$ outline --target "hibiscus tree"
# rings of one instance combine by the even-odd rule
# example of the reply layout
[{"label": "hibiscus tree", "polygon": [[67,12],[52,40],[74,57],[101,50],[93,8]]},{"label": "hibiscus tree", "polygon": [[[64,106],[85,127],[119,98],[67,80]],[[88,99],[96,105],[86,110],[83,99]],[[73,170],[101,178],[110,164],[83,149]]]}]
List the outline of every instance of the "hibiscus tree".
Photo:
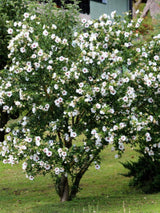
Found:
[{"label": "hibiscus tree", "polygon": [[[128,107],[126,107],[126,99],[131,101],[135,98],[133,89],[128,86],[128,79],[126,70],[130,72],[135,68],[138,59],[133,42],[137,36],[135,29],[139,26],[140,18],[136,24],[130,20],[130,16],[126,15],[123,20],[113,12],[110,17],[106,15],[101,16],[99,20],[91,21],[82,20],[84,31],[79,34],[76,30],[76,25],[73,26],[73,20],[76,20],[76,16],[73,16],[73,9],[64,11],[58,10],[51,16],[55,18],[51,23],[43,20],[41,16],[25,13],[23,22],[15,22],[13,28],[8,29],[13,36],[9,44],[10,56],[12,63],[7,73],[7,79],[3,84],[3,111],[9,113],[18,109],[23,112],[18,120],[8,123],[5,130],[7,134],[5,140],[1,143],[2,149],[1,154],[3,158],[3,162],[13,164],[18,163],[23,160],[22,168],[26,172],[28,179],[33,180],[35,175],[42,174],[51,173],[56,182],[56,190],[62,202],[74,198],[79,189],[80,180],[93,162],[96,169],[100,169],[100,153],[106,145],[113,143],[114,135],[112,133],[115,129],[120,132],[119,150],[124,151],[124,143],[127,139],[123,134],[122,129],[127,125]],[[62,34],[65,22],[67,24]],[[124,94],[132,93],[128,97]]]}]

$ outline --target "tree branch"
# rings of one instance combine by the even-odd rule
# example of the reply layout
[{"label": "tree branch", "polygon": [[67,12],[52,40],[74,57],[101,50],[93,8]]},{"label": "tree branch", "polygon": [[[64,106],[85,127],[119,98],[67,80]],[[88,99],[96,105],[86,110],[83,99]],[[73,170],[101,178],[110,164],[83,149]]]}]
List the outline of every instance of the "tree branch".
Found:
[{"label": "tree branch", "polygon": [[133,11],[133,16],[135,19],[137,15],[136,12],[138,8],[138,7],[142,1],[143,0],[138,0],[135,4],[134,2]]},{"label": "tree branch", "polygon": [[150,9],[150,7],[154,0],[147,0],[146,6],[144,8],[141,16],[143,19],[146,15],[147,16],[148,13]]}]

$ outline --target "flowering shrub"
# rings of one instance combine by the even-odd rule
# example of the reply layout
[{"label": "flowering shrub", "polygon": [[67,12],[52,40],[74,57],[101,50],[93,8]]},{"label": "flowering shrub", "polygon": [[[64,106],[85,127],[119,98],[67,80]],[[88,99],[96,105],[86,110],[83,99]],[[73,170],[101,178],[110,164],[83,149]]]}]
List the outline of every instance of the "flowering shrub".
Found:
[{"label": "flowering shrub", "polygon": [[[134,139],[134,143],[138,143],[141,156],[137,162],[128,162],[123,165],[130,170],[127,176],[134,176],[133,184],[141,187],[146,192],[151,192],[160,191],[159,171],[158,166],[160,163],[160,137],[159,139],[160,131],[160,111],[159,107],[160,105],[159,101],[160,95],[160,34],[152,38],[152,40],[148,43],[144,43],[142,47],[136,49],[140,54],[140,61],[136,69],[133,73],[131,83],[136,95],[136,99],[131,106],[131,112],[132,112],[128,118],[130,125],[130,129],[128,125],[129,137]],[[130,141],[132,144],[133,142],[131,139]]]},{"label": "flowering shrub", "polygon": [[[8,56],[9,51],[7,47],[10,39],[11,39],[11,33],[10,35],[7,31],[8,25],[8,21],[15,21],[19,19],[21,19],[23,13],[27,11],[27,5],[25,0],[15,0],[11,1],[5,0],[1,0],[0,3],[0,47],[0,81],[5,78],[5,72],[2,71],[6,65],[10,63],[10,59],[9,61]],[[3,112],[3,108],[1,106],[2,105],[1,100],[1,87],[0,89],[0,129],[2,129],[5,125],[9,119],[9,117],[7,113]],[[4,131],[0,131],[0,141],[3,141],[4,139]],[[14,117],[18,114],[16,111],[16,114],[12,117]]]},{"label": "flowering shrub", "polygon": [[[92,78],[90,78],[90,73],[88,73],[88,78],[90,81],[90,87],[95,89],[91,90],[91,97],[96,97],[95,101],[100,100],[100,106],[98,111],[95,106],[91,109],[92,113],[97,115],[101,114],[101,120],[104,114],[104,118],[102,125],[106,125],[108,137],[104,138],[110,143],[113,144],[112,150],[116,149],[119,150],[119,156],[125,149],[124,143],[132,143],[135,136],[132,132],[129,118],[135,113],[132,113],[132,106],[136,101],[137,95],[135,89],[132,85],[135,80],[136,74],[136,70],[141,62],[141,54],[139,50],[136,46],[136,40],[138,36],[136,30],[140,25],[142,19],[138,19],[135,23],[132,19],[131,22],[128,13],[123,20],[113,12],[111,14],[111,18],[106,15],[101,16],[98,22],[89,22],[84,24],[86,28],[89,28],[88,33],[81,34],[76,42],[80,47],[82,51],[82,57],[78,63],[80,67],[85,65],[87,69],[92,71]],[[95,80],[97,82],[95,88]],[[132,134],[133,138],[129,138]],[[103,112],[103,106],[105,110]],[[114,156],[118,158],[118,155]]]},{"label": "flowering shrub", "polygon": [[7,32],[7,21],[15,21],[21,18],[22,14],[27,11],[27,7],[26,2],[25,0],[12,0],[14,1],[1,0],[0,3],[0,41],[1,39],[0,46],[0,59],[1,57],[0,64],[0,70],[2,70],[7,63],[8,59],[7,54],[8,56],[8,48],[7,50],[8,43],[10,39],[10,35]]},{"label": "flowering shrub", "polygon": [[[8,28],[8,32],[13,36],[8,46],[12,63],[7,74],[6,80],[3,82],[1,96],[1,103],[5,112],[10,113],[18,108],[23,112],[20,118],[16,121],[10,123],[6,126],[5,130],[7,134],[5,139],[1,145],[2,146],[1,155],[4,163],[16,164],[23,160],[22,168],[26,172],[29,179],[33,180],[35,175],[42,173],[51,173],[56,180],[56,189],[62,201],[71,199],[75,196],[79,189],[79,184],[82,177],[92,163],[94,163],[96,169],[100,169],[100,153],[107,144],[114,144],[121,154],[125,149],[124,143],[132,142],[130,136],[135,140],[137,136],[134,120],[141,122],[136,104],[140,107],[139,99],[143,97],[144,91],[142,92],[138,82],[144,82],[144,89],[146,84],[144,79],[138,79],[143,72],[140,68],[145,65],[148,55],[155,57],[159,60],[158,55],[153,53],[153,49],[157,52],[156,46],[157,42],[148,47],[136,48],[135,44],[138,36],[136,30],[139,26],[142,20],[135,21],[131,20],[128,13],[123,20],[113,12],[111,16],[103,15],[99,19],[94,21],[82,19],[83,29],[83,33],[76,32],[76,25],[73,25],[74,16],[70,16],[67,9],[65,19],[59,19],[56,24],[56,17],[54,22],[44,22],[41,16],[25,13],[23,22],[15,22],[12,28]],[[51,17],[55,17],[60,13],[62,14],[61,10],[57,10]],[[69,24],[64,27],[60,28],[63,23]]]}]

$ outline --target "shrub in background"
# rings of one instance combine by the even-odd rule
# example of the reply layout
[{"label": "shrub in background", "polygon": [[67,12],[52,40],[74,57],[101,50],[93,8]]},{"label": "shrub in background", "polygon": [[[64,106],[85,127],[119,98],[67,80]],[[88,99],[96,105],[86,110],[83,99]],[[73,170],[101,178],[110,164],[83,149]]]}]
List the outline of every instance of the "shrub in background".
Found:
[{"label": "shrub in background", "polygon": [[155,192],[160,191],[159,167],[160,161],[160,102],[160,35],[154,36],[151,41],[147,43],[143,42],[143,46],[135,48],[140,53],[139,58],[139,62],[135,70],[132,74],[132,78],[130,80],[133,89],[134,89],[136,98],[135,99],[130,106],[131,112],[128,118],[129,124],[125,133],[126,137],[130,138],[130,145],[138,144],[139,148],[139,152],[141,153],[139,160],[136,162],[130,162],[124,163],[125,168],[129,169],[128,176],[133,176],[133,184],[138,186],[142,188],[145,192]]},{"label": "shrub in background", "polygon": [[144,150],[140,150],[137,152],[140,152],[140,156],[137,162],[129,161],[121,164],[130,171],[126,174],[123,174],[124,176],[129,177],[133,177],[130,182],[130,185],[133,186],[140,188],[143,192],[147,193],[151,193],[160,192],[160,161],[156,159],[157,160],[153,160],[152,157],[151,157],[144,153]]}]

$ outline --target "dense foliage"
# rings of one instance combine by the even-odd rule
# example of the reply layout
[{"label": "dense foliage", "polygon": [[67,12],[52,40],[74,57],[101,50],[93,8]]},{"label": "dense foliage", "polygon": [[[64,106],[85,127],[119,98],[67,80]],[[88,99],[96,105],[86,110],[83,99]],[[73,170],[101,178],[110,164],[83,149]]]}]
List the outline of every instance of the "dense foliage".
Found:
[{"label": "dense foliage", "polygon": [[2,70],[7,63],[8,59],[8,54],[9,52],[7,48],[9,40],[12,37],[8,34],[7,30],[8,28],[7,24],[7,21],[15,21],[19,19],[21,19],[22,16],[27,9],[26,1],[24,0],[15,0],[11,1],[5,0],[1,0],[0,3],[0,60],[0,70]]},{"label": "dense foliage", "polygon": [[[24,13],[25,12],[27,11],[27,5],[25,0],[15,0],[11,1],[5,0],[1,0],[0,3],[0,90],[1,88],[1,81],[5,79],[5,72],[2,71],[6,65],[10,63],[10,61],[8,57],[9,51],[7,47],[11,38],[11,36],[8,32],[8,25],[9,21],[12,22],[16,21],[17,20],[21,20]],[[0,102],[0,129],[2,129],[8,121],[10,116],[5,112],[4,112]],[[3,141],[4,139],[4,131],[0,131],[0,141]],[[16,112],[11,118],[16,117],[18,116],[18,112]],[[1,94],[1,89],[0,92]]]},{"label": "dense foliage", "polygon": [[160,190],[160,161],[156,160],[153,161],[152,157],[148,156],[148,154],[145,154],[142,149],[141,154],[137,162],[133,161],[129,161],[121,164],[125,167],[125,168],[129,170],[127,174],[124,174],[124,176],[129,177],[133,177],[130,182],[130,185],[133,186],[140,188],[143,192],[148,193],[152,193],[159,192]]}]

